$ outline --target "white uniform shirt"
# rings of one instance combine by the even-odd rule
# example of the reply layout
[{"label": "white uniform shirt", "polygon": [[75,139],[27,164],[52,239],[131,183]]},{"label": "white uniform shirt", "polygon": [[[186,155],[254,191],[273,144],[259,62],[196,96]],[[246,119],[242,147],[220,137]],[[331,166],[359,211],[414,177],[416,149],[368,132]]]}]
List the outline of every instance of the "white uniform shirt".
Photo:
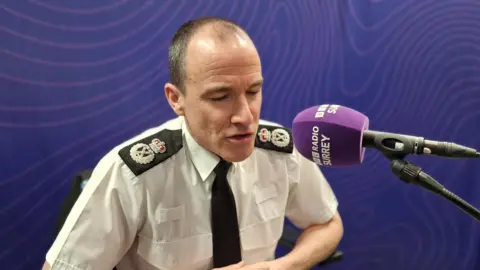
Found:
[{"label": "white uniform shirt", "polygon": [[[219,161],[218,157],[198,145],[187,130],[183,117],[179,117],[143,133],[118,146],[102,158],[73,208],[57,238],[45,257],[54,270],[58,269],[111,270],[115,264],[119,270],[128,269],[146,270],[163,269],[212,269],[212,236],[210,224],[210,190],[215,176],[213,169]],[[322,224],[330,220],[337,211],[337,199],[317,165],[301,156],[295,149],[290,153],[261,148],[257,146],[249,158],[241,162],[233,163],[227,177],[236,201],[242,247],[242,256],[246,264],[274,259],[274,251],[281,236],[285,217],[301,229],[313,224]],[[119,154],[120,150],[128,153],[137,148],[137,157],[146,149],[151,151],[143,153],[144,165],[137,164],[140,171],[130,168]],[[176,130],[177,139],[161,137],[159,131]],[[152,142],[152,138],[158,138],[166,144],[156,140],[148,148],[137,147],[140,140],[147,144]],[[166,155],[161,163],[153,165],[149,153],[157,157]],[[260,125],[267,125],[271,132],[280,126],[276,124],[261,120]],[[177,151],[173,156],[167,155],[169,150]],[[262,136],[267,134],[259,132],[257,144]],[[287,142],[292,139],[287,135]]]}]

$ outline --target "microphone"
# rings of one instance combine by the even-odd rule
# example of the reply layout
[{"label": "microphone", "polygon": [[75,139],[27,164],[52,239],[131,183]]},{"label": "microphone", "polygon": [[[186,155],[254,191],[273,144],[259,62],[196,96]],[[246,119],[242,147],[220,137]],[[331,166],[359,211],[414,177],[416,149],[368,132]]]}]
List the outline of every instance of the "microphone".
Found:
[{"label": "microphone", "polygon": [[373,148],[379,150],[388,157],[401,159],[410,154],[420,155],[424,154],[452,158],[480,158],[480,153],[475,149],[449,142],[442,142],[430,140],[415,136],[369,130],[369,118],[361,113],[345,106],[330,104],[319,105],[305,109],[296,116],[293,122],[292,129],[294,145],[303,156],[319,165],[333,167],[338,167],[362,164],[366,148]]},{"label": "microphone", "polygon": [[363,114],[350,108],[338,105],[325,104],[308,108],[298,114],[293,121],[292,130],[293,143],[301,155],[319,165],[331,167],[339,167],[360,164],[363,160],[366,148],[374,148],[382,152],[391,162],[391,170],[399,179],[408,184],[414,184],[445,198],[476,220],[480,222],[480,211],[447,189],[429,175],[423,172],[421,168],[403,159],[407,154],[421,154],[434,155],[455,158],[469,158],[480,157],[480,153],[474,149],[453,143],[428,140],[421,137],[368,130],[370,120]]}]

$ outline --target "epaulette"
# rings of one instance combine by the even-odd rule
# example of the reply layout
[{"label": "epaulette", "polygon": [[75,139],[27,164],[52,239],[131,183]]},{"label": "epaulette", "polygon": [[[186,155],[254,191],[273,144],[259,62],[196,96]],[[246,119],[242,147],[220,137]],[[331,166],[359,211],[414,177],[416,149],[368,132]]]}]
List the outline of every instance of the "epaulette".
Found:
[{"label": "epaulette", "polygon": [[259,125],[256,138],[255,136],[255,147],[261,148],[269,150],[287,153],[293,153],[293,140],[291,130],[287,128],[277,126],[267,125]]},{"label": "epaulette", "polygon": [[136,176],[138,176],[166,160],[174,155],[183,147],[182,132],[181,130],[171,130],[165,129],[153,135],[141,139],[123,148],[119,151],[119,155],[125,163]]}]

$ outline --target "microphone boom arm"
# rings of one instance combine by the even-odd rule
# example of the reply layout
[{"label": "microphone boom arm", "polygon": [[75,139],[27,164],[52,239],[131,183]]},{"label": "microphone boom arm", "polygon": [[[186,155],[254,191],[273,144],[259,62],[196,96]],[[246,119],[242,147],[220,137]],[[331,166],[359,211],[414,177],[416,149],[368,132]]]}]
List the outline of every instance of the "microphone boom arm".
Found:
[{"label": "microphone boom arm", "polygon": [[414,184],[419,186],[430,191],[439,195],[445,198],[451,202],[459,208],[478,221],[480,221],[480,211],[444,187],[432,177],[427,174],[423,172],[421,168],[409,162],[402,159],[391,158],[391,165],[393,173],[401,180],[408,184]]}]

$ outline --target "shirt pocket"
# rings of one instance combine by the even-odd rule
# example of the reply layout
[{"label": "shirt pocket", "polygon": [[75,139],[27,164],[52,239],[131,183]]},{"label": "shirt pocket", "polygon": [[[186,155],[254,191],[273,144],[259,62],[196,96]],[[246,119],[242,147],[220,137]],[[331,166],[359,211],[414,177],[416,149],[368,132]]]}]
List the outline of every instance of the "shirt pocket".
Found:
[{"label": "shirt pocket", "polygon": [[274,254],[277,243],[281,236],[283,229],[285,213],[282,199],[274,183],[263,187],[255,186],[253,192],[255,204],[253,204],[256,208],[254,212],[257,212],[259,216],[258,222],[246,227],[242,229],[241,234],[243,252],[243,256],[246,263],[251,263],[274,259]]},{"label": "shirt pocket", "polygon": [[196,269],[206,269],[210,266],[212,255],[212,238],[211,234],[204,234],[168,242],[159,242],[145,236],[139,236],[137,252],[144,260],[158,269],[167,270],[187,269],[191,270]]},{"label": "shirt pocket", "polygon": [[253,193],[255,202],[254,204],[260,217],[260,221],[266,222],[284,216],[285,212],[285,208],[282,203],[282,201],[277,190],[277,188],[274,184],[270,184],[262,187],[260,186],[255,186]]},{"label": "shirt pocket", "polygon": [[153,212],[149,218],[150,223],[147,230],[143,231],[141,234],[156,240],[157,241],[172,241],[183,237],[183,231],[185,224],[186,220],[185,205],[181,205],[176,207],[166,208],[162,206],[158,206]]}]

